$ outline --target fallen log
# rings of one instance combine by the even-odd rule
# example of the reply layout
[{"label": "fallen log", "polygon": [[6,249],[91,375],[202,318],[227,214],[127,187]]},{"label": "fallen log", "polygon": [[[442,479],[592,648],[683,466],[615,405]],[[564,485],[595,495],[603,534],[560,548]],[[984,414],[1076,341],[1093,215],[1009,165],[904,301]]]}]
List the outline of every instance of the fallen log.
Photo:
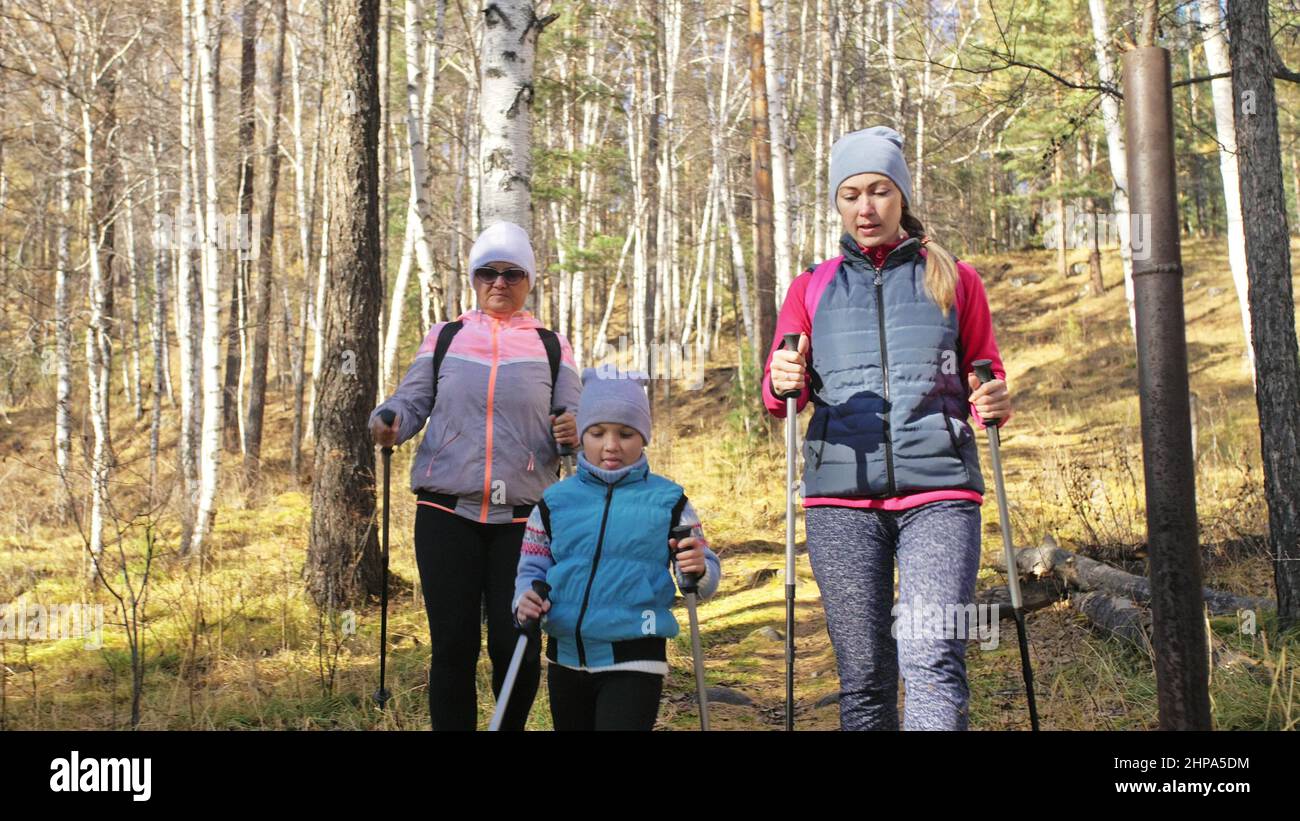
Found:
[{"label": "fallen log", "polygon": [[[1051,535],[1047,535],[1040,546],[1020,549],[1016,555],[1016,563],[1021,576],[1039,579],[1053,575],[1074,589],[1087,592],[1096,591],[1142,603],[1150,601],[1150,581],[1145,577],[1131,574],[1107,564],[1075,553],[1060,547]],[[1257,597],[1239,596],[1210,588],[1203,588],[1203,596],[1211,615],[1232,615],[1241,610],[1273,610],[1276,606],[1273,600]],[[1005,558],[998,552],[988,565],[1005,573]]]},{"label": "fallen log", "polygon": [[[1067,591],[1065,585],[1053,576],[1042,579],[1026,579],[1021,586],[1022,607],[1026,613],[1046,608],[1065,598]],[[1008,587],[1004,585],[979,591],[976,596],[975,604],[983,606],[998,605],[999,620],[1013,620],[1013,610]]]},{"label": "fallen log", "polygon": [[1071,595],[1069,606],[1087,617],[1092,624],[1107,634],[1132,643],[1145,650],[1150,651],[1150,615],[1147,609],[1136,604],[1129,599],[1099,591],[1092,591]]}]

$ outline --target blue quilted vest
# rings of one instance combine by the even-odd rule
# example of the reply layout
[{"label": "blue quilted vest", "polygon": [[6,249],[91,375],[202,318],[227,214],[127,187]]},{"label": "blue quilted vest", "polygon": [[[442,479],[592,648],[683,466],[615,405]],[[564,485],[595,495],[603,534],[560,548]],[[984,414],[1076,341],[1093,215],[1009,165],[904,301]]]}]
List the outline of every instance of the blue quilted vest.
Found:
[{"label": "blue quilted vest", "polygon": [[815,305],[812,324],[811,400],[815,406],[803,447],[805,497],[887,497],[919,491],[960,488],[984,492],[974,432],[966,421],[968,392],[961,371],[956,310],[945,317],[924,289],[925,261],[918,238],[909,238],[893,249],[878,270],[847,234],[841,241],[844,258]]},{"label": "blue quilted vest", "polygon": [[686,501],[682,486],[649,472],[648,464],[638,465],[614,484],[608,484],[580,461],[576,474],[545,489],[541,509],[548,529],[554,566],[547,573],[552,605],[542,625],[551,638],[547,657],[571,667],[600,667],[624,661],[652,658],[665,661],[663,640],[675,636],[680,628],[670,610],[677,591],[669,569],[669,531]]}]

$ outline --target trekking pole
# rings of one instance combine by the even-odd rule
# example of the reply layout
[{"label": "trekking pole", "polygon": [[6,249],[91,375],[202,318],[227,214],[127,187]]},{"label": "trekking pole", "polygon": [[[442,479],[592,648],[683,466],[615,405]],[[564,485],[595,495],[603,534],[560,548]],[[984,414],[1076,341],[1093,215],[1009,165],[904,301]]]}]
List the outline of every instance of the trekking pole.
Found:
[{"label": "trekking pole", "polygon": [[[389,545],[390,471],[393,448],[389,445],[381,448],[383,467],[383,505],[382,540],[383,584],[381,594],[381,634],[379,687],[372,697],[382,711],[391,695],[385,687],[387,610],[389,575]],[[396,413],[388,408],[380,412],[380,418],[386,427],[391,427]]]},{"label": "trekking pole", "polygon": [[[527,619],[520,627],[516,646],[504,680],[500,692],[489,727],[489,731],[499,731],[509,699],[526,651],[530,642],[535,637],[540,644],[540,620]],[[532,589],[544,602],[549,597],[550,587],[546,582],[539,579],[532,582]]]},{"label": "trekking pole", "polygon": [[[783,393],[786,405],[786,563],[785,587],[786,607],[786,701],[785,730],[792,731],[794,727],[794,609],[796,580],[795,557],[795,525],[794,492],[796,477],[797,447],[797,400],[800,390]],[[798,350],[799,333],[785,333],[783,337],[784,350]]]},{"label": "trekking pole", "polygon": [[[690,626],[692,649],[701,727],[701,731],[709,731],[708,701],[706,691],[697,607],[697,601],[699,574],[691,573],[683,573],[680,588],[687,606]],[[679,541],[690,536],[692,527],[682,525],[671,529],[670,537]]]},{"label": "trekking pole", "polygon": [[[1033,685],[1033,675],[1028,651],[1026,627],[1018,575],[1018,569],[1012,539],[999,450],[1000,442],[999,420],[985,419],[999,511],[999,520],[1007,566],[1008,585],[1016,624],[1023,676],[1026,690],[1028,707],[1033,731],[1040,730]],[[981,385],[993,379],[991,360],[981,359],[971,363]]]},{"label": "trekking pole", "polygon": [[[557,443],[557,448],[561,467],[562,475],[568,475],[573,473],[569,463],[574,451],[572,447],[566,444],[561,444]],[[557,418],[565,413],[567,409],[561,406],[550,408],[550,413]]]}]

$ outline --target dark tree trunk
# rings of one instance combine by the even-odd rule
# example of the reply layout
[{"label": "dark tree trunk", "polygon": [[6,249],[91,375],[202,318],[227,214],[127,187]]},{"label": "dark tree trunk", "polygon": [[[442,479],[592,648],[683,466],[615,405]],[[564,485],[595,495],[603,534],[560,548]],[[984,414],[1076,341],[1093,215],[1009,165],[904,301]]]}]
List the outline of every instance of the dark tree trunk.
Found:
[{"label": "dark tree trunk", "polygon": [[763,46],[763,13],[759,0],[749,0],[750,29],[749,38],[751,93],[751,156],[753,171],[754,269],[754,286],[758,303],[758,343],[754,352],[760,373],[766,362],[766,347],[774,337],[776,320],[775,257],[771,155]]},{"label": "dark tree trunk", "polygon": [[272,102],[271,125],[266,150],[267,158],[259,240],[257,293],[254,305],[254,337],[252,353],[252,370],[246,432],[244,469],[246,478],[251,484],[257,477],[260,466],[260,453],[267,381],[269,341],[269,324],[271,313],[273,240],[280,154],[278,143],[284,72],[284,53],[286,37],[286,0],[276,0],[278,28],[272,82]]},{"label": "dark tree trunk", "polygon": [[1252,323],[1252,341],[1256,356],[1256,396],[1260,425],[1265,494],[1269,513],[1269,546],[1275,562],[1279,628],[1283,630],[1300,622],[1300,422],[1295,411],[1300,407],[1300,354],[1297,343],[1285,192],[1282,171],[1273,70],[1278,61],[1271,42],[1267,4],[1258,0],[1236,0],[1228,5],[1229,55],[1234,71],[1233,94],[1249,281],[1248,297]]},{"label": "dark tree trunk", "polygon": [[379,270],[377,45],[379,0],[349,0],[336,5],[330,40],[328,82],[331,112],[329,177],[332,284],[321,310],[323,347],[319,392],[313,423],[315,431],[315,472],[312,497],[313,514],[306,570],[308,588],[318,605],[349,605],[382,588],[382,568],[374,524],[375,458],[367,423],[378,385],[378,316],[382,306]]},{"label": "dark tree trunk", "polygon": [[253,218],[256,91],[256,45],[258,0],[244,0],[241,17],[241,51],[239,137],[241,162],[238,172],[238,193],[239,221],[238,225],[239,251],[235,277],[232,281],[230,312],[227,323],[227,348],[223,403],[223,447],[232,453],[240,448],[238,393],[242,366],[241,327],[246,327],[247,286],[251,254],[251,222]]}]

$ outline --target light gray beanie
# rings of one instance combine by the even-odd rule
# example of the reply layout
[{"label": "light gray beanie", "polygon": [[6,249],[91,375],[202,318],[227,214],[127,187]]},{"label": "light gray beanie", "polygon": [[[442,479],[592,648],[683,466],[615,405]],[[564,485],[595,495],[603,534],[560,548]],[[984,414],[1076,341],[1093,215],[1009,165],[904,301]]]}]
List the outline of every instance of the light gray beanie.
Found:
[{"label": "light gray beanie", "polygon": [[912,196],[910,174],[902,152],[903,138],[897,131],[886,126],[876,126],[843,135],[832,147],[829,168],[829,195],[832,208],[838,210],[836,197],[840,184],[847,178],[863,173],[874,173],[886,175],[897,185],[904,197],[905,204],[910,204]]},{"label": "light gray beanie", "polygon": [[650,409],[644,386],[648,380],[644,374],[618,372],[610,378],[602,374],[595,368],[587,367],[582,374],[583,388],[578,411],[577,424],[580,438],[588,427],[600,423],[614,423],[626,425],[638,431],[648,446],[650,441],[651,425]]},{"label": "light gray beanie", "polygon": [[469,268],[470,272],[494,262],[505,262],[517,265],[527,272],[530,288],[535,282],[535,257],[528,234],[522,227],[508,221],[499,221],[484,229],[474,242],[469,255]]}]

